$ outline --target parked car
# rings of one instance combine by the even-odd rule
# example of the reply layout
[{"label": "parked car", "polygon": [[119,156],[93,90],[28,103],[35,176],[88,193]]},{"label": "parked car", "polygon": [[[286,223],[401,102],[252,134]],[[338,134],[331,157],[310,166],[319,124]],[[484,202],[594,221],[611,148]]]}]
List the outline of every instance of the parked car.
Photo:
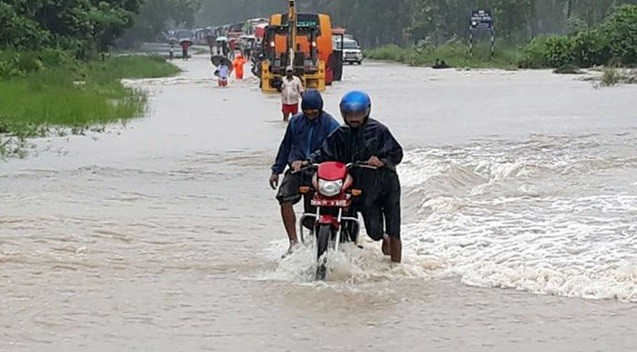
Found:
[{"label": "parked car", "polygon": [[335,47],[342,50],[343,56],[343,62],[347,62],[350,64],[356,63],[360,65],[363,60],[363,54],[360,47],[358,43],[355,39],[344,38],[341,42],[340,38],[334,42]]}]

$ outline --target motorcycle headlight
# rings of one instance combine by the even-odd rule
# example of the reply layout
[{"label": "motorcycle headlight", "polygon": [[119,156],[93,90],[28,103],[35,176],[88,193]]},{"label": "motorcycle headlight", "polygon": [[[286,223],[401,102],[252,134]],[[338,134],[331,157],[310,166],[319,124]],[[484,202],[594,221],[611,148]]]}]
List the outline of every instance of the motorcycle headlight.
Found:
[{"label": "motorcycle headlight", "polygon": [[319,179],[318,186],[319,184],[319,193],[325,196],[330,197],[334,196],[340,193],[341,188],[343,184],[343,180],[329,181]]}]

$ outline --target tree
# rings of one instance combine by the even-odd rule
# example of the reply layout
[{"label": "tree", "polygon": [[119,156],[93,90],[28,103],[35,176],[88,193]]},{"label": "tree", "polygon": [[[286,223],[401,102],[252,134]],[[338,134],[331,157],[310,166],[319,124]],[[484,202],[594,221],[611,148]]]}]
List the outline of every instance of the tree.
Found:
[{"label": "tree", "polygon": [[135,24],[127,34],[127,38],[128,42],[155,40],[161,37],[162,32],[173,27],[188,28],[194,24],[194,14],[200,8],[201,4],[199,0],[147,0],[140,10],[139,15],[134,18]]},{"label": "tree", "polygon": [[0,0],[0,16],[3,20],[0,30],[2,34],[1,48],[38,49],[45,47],[53,47],[71,50],[79,57],[88,57],[92,52],[101,51],[106,51],[123,32],[127,28],[132,25],[132,16],[138,11],[141,0],[113,0],[109,1],[89,0],[43,0],[39,1],[23,0]]}]

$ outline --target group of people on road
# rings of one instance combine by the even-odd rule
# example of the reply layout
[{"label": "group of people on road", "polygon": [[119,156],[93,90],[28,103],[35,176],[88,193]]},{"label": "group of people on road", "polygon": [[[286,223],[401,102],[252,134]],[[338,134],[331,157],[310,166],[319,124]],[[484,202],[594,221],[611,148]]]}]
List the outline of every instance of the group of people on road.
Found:
[{"label": "group of people on road", "polygon": [[[353,213],[362,215],[367,234],[375,241],[382,241],[381,252],[390,257],[392,262],[400,263],[402,259],[402,243],[400,235],[401,215],[400,205],[401,189],[396,167],[403,159],[403,149],[386,126],[371,117],[371,97],[364,91],[350,91],[340,99],[339,108],[344,124],[342,125],[324,109],[324,104],[321,94],[315,89],[305,90],[299,77],[295,76],[292,67],[288,67],[280,85],[282,118],[289,123],[278,150],[269,181],[271,187],[278,190],[276,197],[280,205],[280,212],[290,245],[284,256],[292,252],[298,243],[295,212],[293,206],[301,200],[300,186],[310,184],[311,175],[306,172],[295,172],[310,164],[328,161],[338,161],[343,163],[364,162],[378,169],[373,171],[362,169],[354,171],[355,188],[362,190],[362,196],[353,203]],[[230,68],[226,60],[222,60],[215,72],[220,87],[227,87]],[[237,80],[243,78],[243,66],[247,61],[238,53],[232,63]],[[305,205],[310,204],[306,193]],[[285,175],[279,184],[280,174]],[[301,112],[297,109],[301,101]]]},{"label": "group of people on road", "polygon": [[[293,251],[298,242],[296,227],[296,217],[292,206],[301,200],[300,186],[310,184],[311,175],[301,169],[306,165],[328,161],[337,161],[345,163],[359,162],[363,161],[378,169],[373,171],[364,169],[356,170],[354,177],[356,188],[363,190],[360,198],[353,205],[353,212],[362,214],[367,234],[375,241],[382,241],[381,249],[384,255],[390,256],[392,262],[401,263],[402,257],[400,199],[401,189],[396,167],[402,161],[403,151],[401,146],[386,126],[371,117],[371,99],[367,93],[362,91],[351,91],[344,95],[338,105],[344,124],[342,125],[323,109],[323,99],[317,90],[311,89],[304,91],[300,81],[289,69],[283,81],[281,95],[284,120],[291,114],[284,137],[279,147],[269,180],[270,186],[274,189],[279,188],[275,198],[279,201],[281,215],[289,243],[285,256]],[[298,98],[301,98],[301,113],[298,112]],[[280,174],[285,175],[279,184]],[[306,197],[305,206],[309,203]]]},{"label": "group of people on road", "polygon": [[[182,50],[182,60],[188,60],[189,56],[189,47],[191,46],[191,42],[188,40],[183,40],[179,43]],[[173,60],[175,56],[174,50],[174,44],[175,44],[172,40],[169,44],[169,60]]]},{"label": "group of people on road", "polygon": [[[217,68],[214,72],[214,74],[217,78],[218,86],[221,87],[228,87],[228,81],[231,71],[229,66],[226,60],[222,60]],[[242,80],[244,76],[244,66],[247,61],[241,54],[237,54],[232,62],[233,71],[237,80]]]}]

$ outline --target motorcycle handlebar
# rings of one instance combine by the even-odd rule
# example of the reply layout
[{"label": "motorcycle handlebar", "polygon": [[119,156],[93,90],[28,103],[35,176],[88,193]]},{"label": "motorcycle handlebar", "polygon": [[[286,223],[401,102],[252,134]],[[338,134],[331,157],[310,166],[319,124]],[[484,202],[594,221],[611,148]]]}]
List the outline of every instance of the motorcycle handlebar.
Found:
[{"label": "motorcycle handlebar", "polygon": [[378,167],[370,165],[366,162],[358,161],[357,162],[349,163],[346,165],[348,169],[354,167],[366,168],[368,169],[377,170],[378,168]]},{"label": "motorcycle handlebar", "polygon": [[[373,170],[377,170],[379,168],[378,167],[370,165],[366,162],[362,161],[357,161],[355,162],[347,163],[345,168],[350,169],[356,167],[369,169]],[[317,163],[314,163],[310,164],[306,164],[296,171],[291,171],[292,175],[309,169],[316,169],[321,164]]]},{"label": "motorcycle handlebar", "polygon": [[291,174],[295,174],[309,169],[313,169],[318,168],[319,164],[315,163],[311,164],[309,164],[303,165],[300,169],[295,171],[291,171]]}]

